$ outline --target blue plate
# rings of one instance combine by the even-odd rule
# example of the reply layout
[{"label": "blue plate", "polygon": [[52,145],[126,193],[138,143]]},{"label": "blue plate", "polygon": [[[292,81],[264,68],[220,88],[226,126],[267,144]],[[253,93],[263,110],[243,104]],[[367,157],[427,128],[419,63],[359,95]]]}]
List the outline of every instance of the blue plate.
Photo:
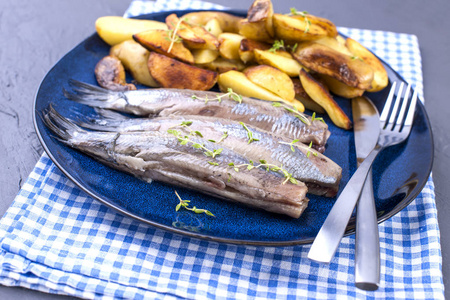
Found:
[{"label": "blue plate", "polygon": [[[95,84],[94,67],[99,60],[109,53],[110,47],[100,39],[97,34],[93,34],[68,53],[51,69],[42,82],[35,98],[34,120],[36,131],[45,150],[54,163],[74,182],[84,191],[96,199],[124,214],[151,225],[188,236],[230,243],[278,246],[284,245],[305,244],[312,242],[336,199],[309,195],[310,203],[303,215],[298,219],[269,213],[231,202],[224,201],[195,191],[157,182],[149,184],[105,166],[91,158],[58,142],[44,125],[39,115],[51,102],[62,115],[71,117],[76,110],[88,114],[95,113],[91,108],[68,100],[63,96],[62,87],[68,87],[68,80],[72,78],[84,82]],[[373,172],[375,197],[379,223],[386,220],[405,207],[419,194],[426,182],[431,171],[433,156],[433,142],[430,123],[423,105],[419,103],[416,111],[414,123],[410,137],[405,143],[389,148],[381,153],[375,162]],[[353,132],[340,129],[334,126],[327,116],[324,117],[332,132],[325,154],[339,164],[343,170],[341,190],[356,169],[356,161]],[[186,211],[175,212],[175,207],[178,203],[174,190],[177,190],[182,198],[191,200],[192,205],[210,210],[215,214],[215,218]],[[174,11],[145,15],[138,18],[163,21],[171,13],[182,15],[190,11]],[[369,96],[381,111],[390,87]],[[349,100],[336,98],[337,102],[351,118],[351,105]],[[404,81],[398,74],[385,64],[389,74],[390,81]],[[353,217],[347,229],[346,234],[354,233],[355,221]],[[243,15],[242,12],[230,10],[229,13]]]}]

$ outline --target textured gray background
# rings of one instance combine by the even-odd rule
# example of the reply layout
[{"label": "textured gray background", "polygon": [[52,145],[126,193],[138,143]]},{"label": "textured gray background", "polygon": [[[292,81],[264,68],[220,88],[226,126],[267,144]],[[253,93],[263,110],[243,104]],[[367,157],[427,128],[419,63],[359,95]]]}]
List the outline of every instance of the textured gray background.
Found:
[{"label": "textured gray background", "polygon": [[[43,0],[39,1],[25,0],[20,1],[8,0],[0,0],[0,123],[0,165],[2,169],[0,173],[0,215],[4,214],[43,151],[36,136],[32,122],[32,105],[37,88],[43,77],[58,60],[82,40],[95,31],[94,24],[96,18],[106,15],[122,15],[129,2],[122,0]],[[275,12],[288,12],[291,6],[314,14],[328,18],[340,26],[408,33],[418,35],[423,64],[425,105],[433,127],[435,147],[435,157],[433,169],[442,245],[444,281],[448,288],[450,283],[446,276],[450,273],[450,264],[448,260],[450,252],[450,220],[447,216],[450,211],[450,204],[447,200],[450,190],[446,173],[450,168],[450,124],[448,120],[449,110],[447,89],[449,77],[447,72],[450,68],[450,39],[448,33],[450,26],[450,0],[366,1],[354,0],[278,1],[273,0]],[[24,289],[0,286],[0,299],[55,299],[64,297],[41,293]],[[212,2],[239,9],[247,9],[252,0],[213,0]]]}]

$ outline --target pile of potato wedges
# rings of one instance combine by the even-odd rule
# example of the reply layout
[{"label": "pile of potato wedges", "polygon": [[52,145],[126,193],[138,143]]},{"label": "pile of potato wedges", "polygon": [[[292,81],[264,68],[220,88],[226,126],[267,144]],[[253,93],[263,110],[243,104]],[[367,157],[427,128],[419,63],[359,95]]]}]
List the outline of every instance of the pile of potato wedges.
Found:
[{"label": "pile of potato wedges", "polygon": [[152,87],[175,88],[199,90],[209,90],[217,84],[222,91],[232,90],[241,95],[265,100],[286,102],[302,112],[306,108],[319,113],[327,113],[336,126],[349,130],[353,124],[334,100],[333,95],[349,98],[360,96],[365,92],[377,92],[388,85],[388,74],[379,59],[355,40],[340,36],[334,24],[329,20],[292,9],[289,14],[275,14],[270,0],[255,0],[250,7],[246,19],[218,11],[206,11],[189,13],[182,16],[169,15],[164,22],[145,20],[127,19],[119,17],[100,17],[96,23],[97,34],[111,46],[110,54],[99,62],[95,71],[98,83],[102,86],[114,90],[126,90],[135,89],[134,85],[125,82],[125,69],[129,72],[137,83]]}]

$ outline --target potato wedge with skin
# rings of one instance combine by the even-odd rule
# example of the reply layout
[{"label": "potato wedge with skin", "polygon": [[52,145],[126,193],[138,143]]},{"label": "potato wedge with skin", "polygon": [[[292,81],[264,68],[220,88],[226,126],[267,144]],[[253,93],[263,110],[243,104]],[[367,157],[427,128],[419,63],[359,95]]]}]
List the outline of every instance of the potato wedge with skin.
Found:
[{"label": "potato wedge with skin", "polygon": [[364,90],[352,87],[349,86],[329,76],[325,75],[320,75],[321,80],[323,80],[332,93],[339,96],[349,99],[360,96],[366,91]]},{"label": "potato wedge with skin", "polygon": [[222,12],[208,11],[202,12],[196,12],[188,13],[182,16],[181,19],[187,19],[188,24],[193,24],[203,26],[212,19],[216,19],[220,24],[221,29],[225,32],[238,33],[239,31],[239,21],[244,18],[239,17],[226,13]]},{"label": "potato wedge with skin", "polygon": [[[236,71],[228,71],[228,72],[220,74],[218,80],[219,87],[221,91],[226,92],[230,88],[235,92],[243,96],[249,97],[253,97],[259,99],[278,102],[282,102],[292,106],[292,103],[281,98],[269,91],[265,89],[254,83],[247,78],[244,73]],[[304,108],[300,102],[299,112],[300,111],[304,112]]]},{"label": "potato wedge with skin", "polygon": [[321,27],[314,24],[309,24],[304,18],[300,19],[295,18],[290,16],[279,14],[273,14],[273,24],[275,32],[275,38],[284,40],[297,42],[308,41],[314,40],[328,35],[328,32]]},{"label": "potato wedge with skin", "polygon": [[163,54],[171,58],[175,58],[181,61],[189,63],[194,63],[194,59],[192,54],[182,43],[176,42],[171,43],[168,31],[162,30],[150,30],[133,35],[134,40],[150,51],[154,51],[158,53]]},{"label": "potato wedge with skin", "polygon": [[327,46],[317,43],[312,42],[300,44],[292,54],[294,58],[306,67],[318,73],[330,76],[348,85],[349,86],[364,90],[370,88],[373,77],[373,71],[371,67],[362,61],[343,54]]},{"label": "potato wedge with skin", "polygon": [[206,45],[206,41],[202,38],[196,35],[196,33],[192,30],[191,26],[177,17],[176,14],[171,14],[166,17],[165,21],[169,29],[173,31],[177,36],[181,38],[183,43],[187,48],[192,49],[203,49]]},{"label": "potato wedge with skin", "polygon": [[220,26],[220,22],[215,18],[214,18],[210,20],[203,26],[209,32],[216,37],[217,37],[222,33],[223,33],[222,29]]},{"label": "potato wedge with skin", "polygon": [[245,63],[252,63],[256,62],[254,52],[255,49],[264,50],[268,50],[272,47],[271,46],[270,44],[249,39],[242,39],[241,42],[239,50],[239,55],[241,60]]},{"label": "potato wedge with skin", "polygon": [[151,20],[142,20],[125,18],[117,16],[105,16],[97,19],[95,24],[96,30],[99,36],[107,43],[112,46],[116,45],[126,40],[133,40],[132,36],[137,33],[153,29],[158,29],[167,30],[167,25],[162,22],[155,21]]},{"label": "potato wedge with skin", "polygon": [[310,23],[311,21],[311,25],[313,24],[320,27],[326,31],[327,32],[327,36],[331,37],[335,37],[338,36],[338,32],[336,27],[334,23],[327,19],[320,17],[319,17],[306,13],[305,16],[304,16],[300,14],[296,15],[292,15],[293,18],[299,19],[304,21],[306,16]]},{"label": "potato wedge with skin", "polygon": [[244,39],[244,36],[238,34],[230,33],[222,33],[218,38],[220,42],[219,51],[220,55],[224,58],[229,59],[233,59],[238,60],[240,59],[239,55],[239,51],[241,40]]},{"label": "potato wedge with skin", "polygon": [[121,91],[136,90],[135,84],[127,84],[125,70],[121,62],[118,58],[114,56],[108,55],[101,59],[97,64],[95,68],[95,74],[97,81],[100,86],[113,91]]},{"label": "potato wedge with skin", "polygon": [[352,52],[345,46],[345,44],[340,43],[336,38],[327,36],[316,40],[313,42],[327,46],[341,53],[349,56],[353,56]]},{"label": "potato wedge with skin", "polygon": [[264,64],[269,65],[278,69],[282,71],[288,75],[288,76],[293,77],[299,76],[300,69],[304,68],[300,63],[291,57],[290,58],[267,51],[269,50],[264,50],[254,49],[255,60],[260,64]]},{"label": "potato wedge with skin", "polygon": [[219,55],[219,54],[218,50],[200,49],[196,49],[198,50],[192,50],[192,53],[194,57],[194,63],[197,64],[205,64],[210,63],[217,59]]},{"label": "potato wedge with skin", "polygon": [[149,51],[133,40],[127,40],[123,42],[114,46],[110,50],[110,55],[117,57],[122,63],[124,67],[132,76],[138,83],[148,86],[153,87],[159,87],[159,84],[154,80],[149,71],[147,64],[150,53]]},{"label": "potato wedge with skin", "polygon": [[299,78],[292,78],[292,80],[294,87],[295,95],[295,99],[299,100],[305,107],[305,108],[310,110],[314,112],[324,114],[325,110],[307,94],[302,85]]},{"label": "potato wedge with skin", "polygon": [[245,64],[243,63],[239,60],[231,60],[225,59],[221,57],[218,57],[217,59],[209,63],[203,64],[199,64],[198,66],[202,68],[206,69],[220,73],[224,73],[232,70],[241,71],[245,68]]},{"label": "potato wedge with skin", "polygon": [[273,38],[271,37],[267,31],[266,27],[266,23],[265,21],[253,22],[249,22],[248,19],[244,19],[240,21],[240,25],[239,34],[245,37],[246,38],[264,42],[272,42]]},{"label": "potato wedge with skin", "polygon": [[321,84],[317,81],[309,74],[304,70],[300,70],[300,80],[303,87],[307,94],[316,102],[323,107],[334,124],[339,127],[348,130],[352,128],[352,124],[350,120],[334,100],[330,94],[325,90]]},{"label": "potato wedge with skin", "polygon": [[284,99],[289,101],[293,101],[295,97],[294,85],[291,79],[288,75],[276,68],[270,66],[264,65],[260,65],[258,66],[253,66],[245,69],[244,73],[249,80],[258,85],[268,90]]},{"label": "potato wedge with skin", "polygon": [[193,90],[208,90],[212,88],[217,81],[218,75],[216,72],[206,70],[187,64],[181,62],[166,56],[151,51],[148,62],[148,67],[150,72],[153,77],[162,87],[167,88],[192,89]]},{"label": "potato wedge with skin", "polygon": [[371,84],[371,88],[368,89],[369,92],[376,92],[381,90],[387,86],[389,79],[386,70],[380,60],[371,52],[366,48],[356,41],[350,38],[347,38],[346,43],[347,48],[352,52],[352,54],[361,59],[372,68],[374,72],[374,76],[373,80]]},{"label": "potato wedge with skin", "polygon": [[196,35],[200,37],[205,40],[206,44],[204,48],[206,49],[213,50],[218,50],[220,45],[218,38],[209,32],[204,28],[199,26],[193,26],[192,29]]}]

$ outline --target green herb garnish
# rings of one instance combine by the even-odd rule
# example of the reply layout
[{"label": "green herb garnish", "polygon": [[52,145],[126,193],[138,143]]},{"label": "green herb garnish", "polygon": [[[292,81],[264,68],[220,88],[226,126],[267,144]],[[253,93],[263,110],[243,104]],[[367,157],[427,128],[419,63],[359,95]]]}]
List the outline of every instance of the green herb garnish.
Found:
[{"label": "green herb garnish", "polygon": [[187,210],[193,211],[193,212],[197,214],[204,213],[209,216],[211,216],[216,217],[210,211],[203,209],[196,208],[195,206],[191,208],[190,209],[189,204],[190,200],[182,200],[180,196],[178,194],[176,190],[175,193],[178,198],[180,202],[177,205],[175,209],[177,212],[182,207]]},{"label": "green herb garnish", "polygon": [[259,159],[259,164],[255,164],[251,159],[248,164],[241,164],[237,165],[233,163],[232,162],[227,165],[232,168],[235,172],[239,172],[240,168],[241,168],[245,167],[247,170],[251,170],[255,168],[260,168],[264,169],[268,172],[271,171],[281,173],[285,178],[285,179],[282,184],[289,182],[293,184],[298,184],[298,181],[293,177],[291,173],[290,173],[281,166],[279,166],[272,164],[267,163],[265,160],[261,159],[260,161]]},{"label": "green herb garnish", "polygon": [[255,141],[259,141],[259,139],[257,139],[253,138],[253,134],[243,122],[239,122],[247,132],[248,140],[248,144],[250,144],[250,143]]},{"label": "green herb garnish", "polygon": [[[182,38],[177,35],[177,32],[179,28],[182,21],[181,18],[177,23],[174,29],[167,30],[167,37],[166,35],[165,39],[171,42],[169,47],[167,51],[167,53],[170,53],[173,47],[174,43],[178,43],[182,42]],[[172,25],[173,27],[173,24]]]},{"label": "green herb garnish", "polygon": [[306,26],[304,31],[305,33],[309,32],[311,24],[311,21],[307,18],[308,12],[304,11],[298,11],[294,8],[290,8],[290,14],[288,15],[299,15],[303,17],[304,17],[304,21],[306,22]]},{"label": "green herb garnish", "polygon": [[293,145],[301,140],[296,139],[294,140],[293,141],[289,143],[285,142],[278,142],[281,144],[285,144],[290,146],[292,152],[295,152],[295,149]]},{"label": "green herb garnish", "polygon": [[230,99],[235,101],[239,103],[242,103],[242,96],[234,92],[233,92],[232,88],[228,88],[227,91],[227,93],[220,95],[221,94],[217,94],[215,98],[213,98],[209,99],[206,95],[204,99],[196,96],[197,95],[192,95],[191,98],[194,99],[204,100],[206,105],[209,101],[217,101],[220,103],[223,97],[229,97]]},{"label": "green herb garnish", "polygon": [[[309,158],[311,153],[315,156],[318,156],[317,152],[312,151],[308,150],[306,155],[307,157],[308,158]],[[310,150],[312,147],[313,142],[311,141],[308,147],[309,147]]]},{"label": "green herb garnish", "polygon": [[314,111],[311,118],[311,122],[316,120],[319,121],[323,121],[321,122],[325,123],[324,119],[321,117],[316,117],[316,113]]},{"label": "green herb garnish", "polygon": [[[203,135],[198,131],[190,129],[189,127],[192,123],[192,121],[183,121],[183,122],[177,125],[173,126],[167,130],[168,133],[173,135],[177,138],[181,145],[186,145],[190,143],[191,143],[193,148],[203,150],[204,154],[209,157],[215,158],[218,155],[223,151],[223,148],[211,150],[206,148],[204,144],[201,144],[191,140],[190,137],[192,136],[196,136],[203,137]],[[175,127],[180,127],[189,131],[189,135],[184,135],[179,131],[175,129],[171,129]]]},{"label": "green herb garnish", "polygon": [[311,125],[311,123],[309,119],[305,115],[298,111],[299,110],[295,107],[291,108],[279,102],[274,102],[272,105],[272,106],[277,107],[281,107],[290,112],[294,114],[299,120],[308,125]]}]

